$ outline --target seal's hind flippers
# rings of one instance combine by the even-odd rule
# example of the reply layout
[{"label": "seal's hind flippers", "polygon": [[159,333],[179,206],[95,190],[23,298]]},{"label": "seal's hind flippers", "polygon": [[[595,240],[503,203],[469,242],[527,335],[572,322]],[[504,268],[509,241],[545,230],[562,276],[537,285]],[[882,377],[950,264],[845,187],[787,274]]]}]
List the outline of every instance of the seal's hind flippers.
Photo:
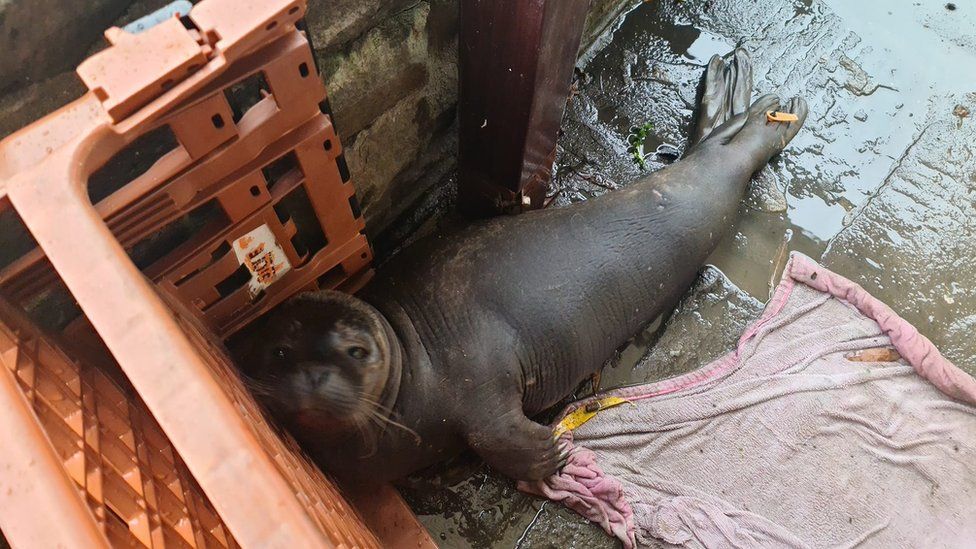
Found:
[{"label": "seal's hind flippers", "polygon": [[732,118],[748,110],[753,89],[753,74],[752,61],[748,51],[737,47],[728,63],[717,55],[712,57],[707,67],[695,126],[691,136],[689,149],[695,147],[711,134],[714,130]]}]

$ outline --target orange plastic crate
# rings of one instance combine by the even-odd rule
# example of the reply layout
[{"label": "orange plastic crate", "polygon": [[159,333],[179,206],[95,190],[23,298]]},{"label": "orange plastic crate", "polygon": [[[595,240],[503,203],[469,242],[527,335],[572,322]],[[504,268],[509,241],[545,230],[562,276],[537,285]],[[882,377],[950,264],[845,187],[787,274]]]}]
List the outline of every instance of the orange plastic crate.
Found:
[{"label": "orange plastic crate", "polygon": [[[5,406],[0,412],[0,422],[8,434],[18,433],[16,446],[0,451],[0,461],[17,472],[16,476],[5,474],[5,482],[12,485],[0,494],[0,508],[4,508],[4,532],[17,543],[26,540],[37,547],[54,546],[58,541],[80,546],[109,543],[114,546],[188,546],[233,547],[237,544],[148,410],[98,369],[75,362],[10,304],[0,303],[0,365],[0,392]],[[51,524],[68,523],[69,529],[55,528]],[[39,495],[46,500],[29,503]],[[42,489],[28,490],[37,483]]]},{"label": "orange plastic crate", "polygon": [[[227,358],[219,339],[300,289],[324,286],[353,290],[368,278],[371,255],[329,114],[318,106],[325,97],[306,39],[295,26],[306,10],[304,0],[202,0],[183,18],[171,18],[137,35],[113,28],[105,33],[112,46],[84,62],[77,71],[91,91],[80,99],[0,142],[0,203],[16,211],[38,246],[4,269],[0,280],[0,311],[0,437],[17,443],[0,452],[0,527],[15,547],[134,545],[138,546],[375,547],[380,543],[331,482],[265,420]],[[91,323],[124,374],[123,386],[112,382],[105,364],[78,363],[27,319],[18,308],[63,283],[84,314],[75,324]],[[108,190],[88,186],[94,174],[141,137],[167,126],[179,143],[143,174]],[[388,545],[434,546],[395,493],[386,489],[357,497]],[[138,268],[140,245],[209,205],[210,217],[176,248]],[[259,73],[270,89],[245,112],[235,113],[226,97],[238,83]],[[307,242],[309,226],[322,232],[314,247]],[[286,170],[274,169],[289,155],[296,162]]]},{"label": "orange plastic crate", "polygon": [[[309,44],[303,34],[293,27],[229,66],[198,92],[138,130],[140,135],[169,136],[175,143],[146,171],[128,182],[98,180],[88,191],[97,204],[96,208],[120,243],[135,254],[169,228],[197,217],[202,225],[191,238],[144,268],[160,289],[190,306],[191,311],[222,337],[230,334],[300,289],[324,286],[355,290],[367,280],[372,254],[363,231],[365,227],[331,119],[320,110],[327,93],[317,73]],[[0,271],[0,288],[17,303],[30,303],[56,282],[56,274],[40,248],[36,248]],[[96,95],[111,93],[118,87],[107,70],[126,63],[127,57],[177,39],[138,35],[116,39],[118,44],[82,63],[78,71]],[[245,112],[235,113],[228,96],[245,84],[259,85],[261,94]],[[145,33],[185,35],[189,33],[176,18]],[[181,63],[195,70],[191,78],[208,67],[200,64],[199,52],[187,50]],[[120,153],[108,163],[114,166],[136,160]],[[102,105],[126,102],[109,95]],[[116,76],[128,83],[129,74],[121,72]]]}]

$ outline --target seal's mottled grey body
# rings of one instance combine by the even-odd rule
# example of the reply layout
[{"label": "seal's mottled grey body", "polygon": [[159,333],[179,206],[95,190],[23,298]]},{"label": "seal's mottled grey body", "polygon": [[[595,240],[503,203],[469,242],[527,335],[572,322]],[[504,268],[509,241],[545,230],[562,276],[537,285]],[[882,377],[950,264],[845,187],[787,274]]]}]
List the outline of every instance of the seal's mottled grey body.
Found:
[{"label": "seal's mottled grey body", "polygon": [[[363,384],[358,389],[383,417],[366,422],[339,415],[282,414],[285,422],[319,462],[333,473],[368,480],[386,480],[404,476],[470,446],[492,466],[515,479],[540,479],[553,473],[565,457],[547,427],[528,419],[567,396],[583,379],[597,371],[616,350],[650,321],[669,310],[695,279],[697,271],[731,227],[749,178],[794,137],[806,115],[806,104],[797,98],[784,107],[775,96],[764,96],[749,107],[751,64],[746,52],[738,49],[729,65],[715,57],[709,64],[698,123],[690,151],[678,162],[626,188],[572,206],[498,218],[421,240],[381,267],[358,301],[343,297],[330,302],[328,293],[283,306],[270,325],[302,324],[290,333],[267,336],[269,349],[284,338],[301,351],[298,369],[305,393],[325,399],[332,380],[309,381],[308,370],[327,371],[337,346],[333,320],[316,324],[315,315],[341,317],[344,312],[381,318],[390,330],[367,329],[363,337],[398,352],[400,364],[386,368],[382,386]],[[768,123],[766,113],[772,109],[796,113],[798,123]],[[364,379],[342,361],[335,379]],[[295,388],[268,400],[294,400]],[[255,357],[244,357],[245,372]],[[254,376],[266,388],[270,379]]]}]

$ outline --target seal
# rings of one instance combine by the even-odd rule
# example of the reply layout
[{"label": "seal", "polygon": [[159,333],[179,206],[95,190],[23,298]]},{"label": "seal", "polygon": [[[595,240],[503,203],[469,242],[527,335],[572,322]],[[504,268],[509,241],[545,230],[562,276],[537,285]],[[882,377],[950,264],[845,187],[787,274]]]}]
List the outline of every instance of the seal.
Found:
[{"label": "seal", "polygon": [[[693,282],[701,266],[732,225],[749,179],[796,136],[807,114],[806,102],[796,98],[783,105],[776,96],[765,95],[750,106],[752,67],[749,55],[739,48],[728,62],[716,56],[708,64],[697,123],[684,158],[628,187],[574,205],[497,218],[419,240],[379,268],[372,282],[356,297],[328,291],[303,294],[283,304],[232,344],[238,363],[256,394],[327,472],[359,482],[394,481],[470,447],[496,470],[518,480],[537,480],[555,473],[567,457],[551,429],[529,418],[559,402],[652,320],[671,309]],[[796,115],[797,121],[781,122],[766,119],[769,111]]]}]

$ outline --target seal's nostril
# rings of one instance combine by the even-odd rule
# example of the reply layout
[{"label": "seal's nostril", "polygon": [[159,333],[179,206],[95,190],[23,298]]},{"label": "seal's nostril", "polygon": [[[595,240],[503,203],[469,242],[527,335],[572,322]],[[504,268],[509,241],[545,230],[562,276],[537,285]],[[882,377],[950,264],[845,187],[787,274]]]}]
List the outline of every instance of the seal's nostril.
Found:
[{"label": "seal's nostril", "polygon": [[329,377],[330,373],[327,369],[317,369],[308,372],[307,376],[311,385],[316,387],[322,385],[327,382]]}]

